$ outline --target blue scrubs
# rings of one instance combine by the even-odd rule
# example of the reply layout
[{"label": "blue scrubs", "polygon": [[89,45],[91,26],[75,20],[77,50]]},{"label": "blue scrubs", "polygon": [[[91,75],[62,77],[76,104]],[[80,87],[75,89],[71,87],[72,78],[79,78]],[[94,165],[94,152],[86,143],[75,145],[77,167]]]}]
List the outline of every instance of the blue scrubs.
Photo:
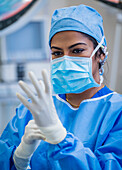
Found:
[{"label": "blue scrubs", "polygon": [[[111,91],[105,86],[105,87],[96,93],[93,98],[82,101],[79,108],[73,108],[70,104],[65,101],[65,96],[54,96],[54,101],[56,109],[60,119],[67,130],[67,135],[63,141],[58,144],[54,145],[43,141],[41,141],[37,149],[34,153],[31,159],[30,164],[31,169],[36,170],[76,170],[74,169],[82,170],[98,170],[102,169],[109,170],[118,170],[122,169],[122,95]],[[21,141],[21,137],[23,136],[25,127],[29,120],[33,119],[31,113],[21,104],[16,110],[16,115],[9,123],[3,133],[0,139],[0,169],[2,170],[15,169],[13,162],[13,155],[14,151]]]}]

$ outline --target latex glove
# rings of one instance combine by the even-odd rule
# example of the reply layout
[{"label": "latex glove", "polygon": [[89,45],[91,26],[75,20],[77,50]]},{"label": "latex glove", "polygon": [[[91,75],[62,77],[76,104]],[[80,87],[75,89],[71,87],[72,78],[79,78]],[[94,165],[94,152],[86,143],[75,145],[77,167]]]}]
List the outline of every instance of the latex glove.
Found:
[{"label": "latex glove", "polygon": [[38,146],[40,142],[40,140],[45,138],[41,133],[41,132],[38,126],[36,125],[34,120],[30,120],[26,127],[25,126],[25,131],[20,144],[16,149],[14,153],[14,154],[13,158],[16,169],[26,169],[30,161],[30,159],[32,155]]},{"label": "latex glove", "polygon": [[[26,98],[20,94],[18,93],[17,92],[17,96],[21,101],[30,111],[31,112],[36,123],[39,127],[41,131],[42,135],[44,135],[46,141],[52,144],[56,144],[59,143],[65,138],[66,134],[66,130],[63,126],[58,117],[53,101],[51,93],[51,87],[48,78],[46,70],[43,70],[42,73],[43,80],[43,84],[38,81],[35,76],[33,72],[29,72],[29,76],[31,81],[35,88],[37,93],[37,96],[35,96],[35,95],[26,83],[22,81],[18,81],[20,86],[24,91],[27,95],[27,96],[31,98],[32,103],[28,102]],[[44,87],[43,89],[43,85],[44,83]]]}]

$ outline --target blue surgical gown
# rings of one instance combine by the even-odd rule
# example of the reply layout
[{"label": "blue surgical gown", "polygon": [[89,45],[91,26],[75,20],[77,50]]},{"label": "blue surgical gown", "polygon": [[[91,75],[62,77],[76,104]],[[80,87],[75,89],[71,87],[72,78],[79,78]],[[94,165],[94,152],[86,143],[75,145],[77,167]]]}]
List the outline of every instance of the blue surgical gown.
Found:
[{"label": "blue surgical gown", "polygon": [[[82,101],[79,108],[74,108],[67,102],[63,96],[54,96],[54,103],[59,117],[67,131],[67,135],[63,141],[56,145],[50,144],[44,141],[41,141],[37,149],[34,153],[31,159],[30,164],[31,169],[36,170],[86,170],[98,170],[102,169],[109,170],[118,170],[122,169],[122,95],[111,91],[106,87],[103,88],[93,96],[93,98]],[[13,161],[13,154],[16,148],[19,144],[24,133],[25,127],[29,120],[33,118],[30,112],[21,104],[16,110],[16,116],[9,122],[2,135],[0,139],[0,169],[2,170],[15,169]]]}]

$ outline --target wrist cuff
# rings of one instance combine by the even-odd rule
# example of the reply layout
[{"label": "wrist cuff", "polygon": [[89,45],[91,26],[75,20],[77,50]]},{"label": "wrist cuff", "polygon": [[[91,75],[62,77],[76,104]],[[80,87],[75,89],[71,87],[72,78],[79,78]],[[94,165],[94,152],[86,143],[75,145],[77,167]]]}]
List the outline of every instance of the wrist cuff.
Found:
[{"label": "wrist cuff", "polygon": [[42,133],[46,138],[45,141],[46,141],[51,144],[57,144],[61,142],[65,138],[67,133],[65,128],[63,126],[61,122],[59,121],[58,120],[57,124],[54,125],[49,127],[40,127],[40,129]]},{"label": "wrist cuff", "polygon": [[38,140],[31,144],[26,144],[23,139],[22,137],[22,140],[20,144],[17,148],[14,153],[17,157],[25,159],[27,159],[31,157],[33,153],[37,148],[40,142],[39,140]]}]

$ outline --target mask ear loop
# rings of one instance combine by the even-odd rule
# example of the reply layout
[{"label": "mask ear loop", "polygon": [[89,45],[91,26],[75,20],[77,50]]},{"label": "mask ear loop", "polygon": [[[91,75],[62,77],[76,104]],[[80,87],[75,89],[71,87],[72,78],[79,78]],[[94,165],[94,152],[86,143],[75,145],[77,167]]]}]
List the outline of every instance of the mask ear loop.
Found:
[{"label": "mask ear loop", "polygon": [[104,41],[105,36],[103,36],[101,41],[97,46],[92,53],[90,58],[92,58],[98,50],[102,45]]},{"label": "mask ear loop", "polygon": [[[92,58],[98,50],[102,45],[104,41],[105,36],[103,36],[101,41],[97,46],[92,53],[90,58]],[[100,86],[103,81],[103,77],[104,76],[100,75]]]}]

